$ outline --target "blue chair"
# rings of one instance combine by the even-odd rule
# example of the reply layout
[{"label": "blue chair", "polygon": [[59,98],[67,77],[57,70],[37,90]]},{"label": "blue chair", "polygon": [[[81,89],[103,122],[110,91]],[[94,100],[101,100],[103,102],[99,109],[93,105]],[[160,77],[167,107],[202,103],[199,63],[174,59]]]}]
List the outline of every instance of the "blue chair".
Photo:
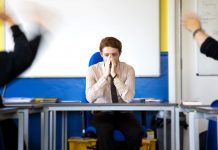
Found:
[{"label": "blue chair", "polygon": [[[217,150],[217,131],[216,133],[217,129],[217,122],[212,120],[209,120],[208,127],[206,143],[206,150]],[[218,100],[216,100],[212,102],[211,107],[218,107]]]}]

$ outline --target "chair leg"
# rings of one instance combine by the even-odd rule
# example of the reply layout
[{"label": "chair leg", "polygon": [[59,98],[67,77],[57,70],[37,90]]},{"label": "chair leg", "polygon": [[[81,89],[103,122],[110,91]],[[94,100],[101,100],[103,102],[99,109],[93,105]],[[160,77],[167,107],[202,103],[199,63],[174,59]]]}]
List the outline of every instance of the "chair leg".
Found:
[{"label": "chair leg", "polygon": [[99,150],[98,141],[97,139],[96,144],[96,150]]}]

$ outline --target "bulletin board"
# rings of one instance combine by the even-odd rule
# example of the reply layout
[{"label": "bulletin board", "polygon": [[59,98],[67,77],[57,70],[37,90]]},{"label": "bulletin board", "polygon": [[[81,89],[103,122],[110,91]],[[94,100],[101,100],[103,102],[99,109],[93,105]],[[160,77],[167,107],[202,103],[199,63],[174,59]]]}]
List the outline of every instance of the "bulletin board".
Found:
[{"label": "bulletin board", "polygon": [[[160,75],[160,0],[64,0],[11,0],[9,1],[5,1],[5,9],[14,15],[29,39],[38,30],[32,25],[32,21],[30,16],[31,12],[36,11],[42,18],[46,16],[47,11],[54,13],[48,18],[57,23],[52,24],[51,30],[51,34],[45,36],[44,43],[40,48],[40,50],[35,61],[30,69],[21,76],[24,77],[84,77],[87,71],[89,59],[94,52],[99,51],[99,44],[102,38],[109,36],[117,37],[122,43],[123,47],[120,60],[125,62],[133,66],[138,77],[156,77]],[[8,51],[13,49],[13,42],[10,30],[6,25],[5,34],[5,47]]]}]

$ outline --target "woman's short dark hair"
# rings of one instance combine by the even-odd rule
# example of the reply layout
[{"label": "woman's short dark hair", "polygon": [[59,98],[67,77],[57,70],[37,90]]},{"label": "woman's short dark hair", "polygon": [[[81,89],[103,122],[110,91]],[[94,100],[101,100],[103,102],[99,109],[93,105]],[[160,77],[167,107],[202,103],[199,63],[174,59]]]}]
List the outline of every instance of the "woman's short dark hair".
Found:
[{"label": "woman's short dark hair", "polygon": [[117,39],[113,37],[105,37],[105,38],[101,40],[100,47],[99,48],[102,53],[102,50],[104,47],[108,47],[117,48],[120,54],[122,51],[122,43]]}]

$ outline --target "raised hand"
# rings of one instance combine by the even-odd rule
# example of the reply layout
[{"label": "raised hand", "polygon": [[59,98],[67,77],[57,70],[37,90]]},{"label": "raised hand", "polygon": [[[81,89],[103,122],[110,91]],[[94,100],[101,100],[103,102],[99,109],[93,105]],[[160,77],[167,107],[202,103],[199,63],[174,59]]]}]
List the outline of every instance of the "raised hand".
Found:
[{"label": "raised hand", "polygon": [[188,30],[192,32],[196,31],[196,30],[201,28],[201,23],[199,18],[196,14],[192,13],[185,15],[182,20],[183,26]]},{"label": "raised hand", "polygon": [[15,25],[15,23],[14,19],[3,11],[1,12],[0,13],[0,19],[5,22],[9,24],[9,26],[11,26]]},{"label": "raised hand", "polygon": [[190,13],[184,16],[182,22],[183,20],[183,26],[189,31],[193,33],[193,36],[197,42],[197,43],[200,48],[202,44],[208,37],[208,36],[206,32],[205,33],[201,26],[201,23],[199,18],[196,14],[192,13]]}]

